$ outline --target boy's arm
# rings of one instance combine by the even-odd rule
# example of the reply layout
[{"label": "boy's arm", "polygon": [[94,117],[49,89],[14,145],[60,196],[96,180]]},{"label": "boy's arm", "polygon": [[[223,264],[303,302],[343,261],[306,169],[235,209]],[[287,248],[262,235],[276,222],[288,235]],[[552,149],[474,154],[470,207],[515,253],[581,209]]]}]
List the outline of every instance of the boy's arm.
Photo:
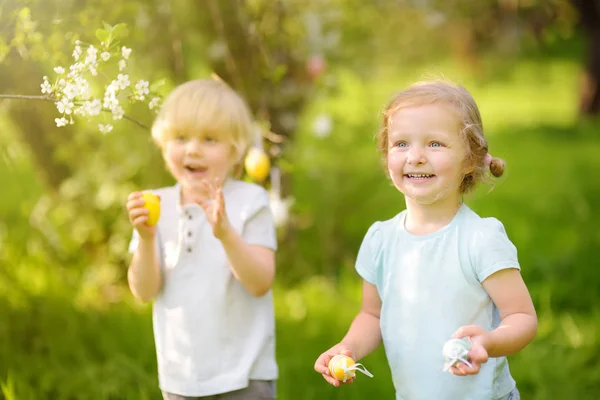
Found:
[{"label": "boy's arm", "polygon": [[162,286],[162,280],[155,244],[155,237],[147,239],[140,238],[138,246],[134,253],[133,258],[128,270],[128,283],[131,291],[136,298],[144,302],[150,301],[156,297]]},{"label": "boy's arm", "polygon": [[273,282],[275,273],[275,254],[273,250],[262,246],[247,244],[244,240],[231,226],[221,238],[221,242],[227,255],[233,274],[249,293],[254,296],[260,297],[268,292]]}]

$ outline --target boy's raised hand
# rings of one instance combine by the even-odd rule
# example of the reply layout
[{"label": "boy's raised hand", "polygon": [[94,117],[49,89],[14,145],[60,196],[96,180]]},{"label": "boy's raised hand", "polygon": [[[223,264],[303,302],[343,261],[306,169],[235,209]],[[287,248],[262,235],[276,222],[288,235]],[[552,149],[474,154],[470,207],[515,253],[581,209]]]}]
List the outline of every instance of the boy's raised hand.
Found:
[{"label": "boy's raised hand", "polygon": [[156,226],[151,226],[147,225],[149,210],[144,207],[145,203],[142,197],[142,192],[132,192],[129,196],[126,204],[129,220],[136,230],[142,239],[152,239],[156,234]]},{"label": "boy's raised hand", "polygon": [[328,366],[331,359],[335,356],[341,354],[352,357],[352,351],[346,346],[341,343],[334,346],[319,356],[315,363],[314,368],[316,372],[321,373],[324,379],[333,386],[338,387],[342,384],[347,384],[353,382],[355,378],[353,377],[349,379],[345,382],[343,382],[335,378],[330,375]]},{"label": "boy's raised hand", "polygon": [[205,198],[198,198],[197,201],[203,209],[208,220],[212,227],[213,233],[216,238],[220,239],[226,235],[231,228],[226,212],[221,180],[216,178],[211,181],[208,180],[202,181],[203,189],[209,195]]},{"label": "boy's raised hand", "polygon": [[479,326],[471,325],[460,327],[454,334],[452,338],[460,338],[469,337],[472,343],[472,346],[468,354],[469,359],[472,366],[470,367],[465,364],[460,362],[450,368],[449,370],[452,374],[460,376],[473,375],[479,373],[482,364],[486,363],[488,360],[488,353],[483,344],[490,333]]}]

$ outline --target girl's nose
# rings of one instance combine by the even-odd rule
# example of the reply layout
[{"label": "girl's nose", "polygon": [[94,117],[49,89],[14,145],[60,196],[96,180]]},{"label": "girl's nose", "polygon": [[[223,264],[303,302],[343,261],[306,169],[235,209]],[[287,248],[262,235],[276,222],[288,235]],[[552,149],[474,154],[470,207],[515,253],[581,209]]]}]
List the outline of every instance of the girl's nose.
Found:
[{"label": "girl's nose", "polygon": [[424,152],[420,149],[416,147],[414,147],[408,152],[407,157],[407,163],[411,165],[420,165],[425,163],[426,161],[424,156]]}]

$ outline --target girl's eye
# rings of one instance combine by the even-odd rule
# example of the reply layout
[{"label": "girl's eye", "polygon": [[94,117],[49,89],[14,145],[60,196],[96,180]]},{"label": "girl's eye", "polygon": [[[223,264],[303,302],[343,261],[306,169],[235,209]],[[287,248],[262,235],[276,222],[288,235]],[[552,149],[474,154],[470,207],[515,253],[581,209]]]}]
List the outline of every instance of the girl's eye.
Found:
[{"label": "girl's eye", "polygon": [[444,146],[442,144],[442,143],[435,141],[430,143],[430,146],[435,148]]},{"label": "girl's eye", "polygon": [[402,141],[395,143],[395,147],[404,148],[408,146],[407,142]]},{"label": "girl's eye", "polygon": [[182,135],[178,135],[174,137],[174,141],[175,140],[179,142],[187,141],[185,140],[188,139],[184,136]]},{"label": "girl's eye", "polygon": [[217,142],[216,138],[215,138],[211,136],[205,136],[204,139],[205,142],[209,143],[213,143]]}]

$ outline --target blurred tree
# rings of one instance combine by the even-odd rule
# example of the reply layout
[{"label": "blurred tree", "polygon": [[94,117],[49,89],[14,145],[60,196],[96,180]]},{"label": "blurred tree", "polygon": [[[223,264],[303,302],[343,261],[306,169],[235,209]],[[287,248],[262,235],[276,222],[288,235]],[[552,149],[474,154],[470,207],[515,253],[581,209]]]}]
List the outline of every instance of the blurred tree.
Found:
[{"label": "blurred tree", "polygon": [[587,43],[586,64],[582,82],[580,104],[580,109],[583,114],[590,115],[596,115],[600,114],[600,5],[598,1],[594,0],[571,0],[578,13],[580,23],[586,38]]}]

